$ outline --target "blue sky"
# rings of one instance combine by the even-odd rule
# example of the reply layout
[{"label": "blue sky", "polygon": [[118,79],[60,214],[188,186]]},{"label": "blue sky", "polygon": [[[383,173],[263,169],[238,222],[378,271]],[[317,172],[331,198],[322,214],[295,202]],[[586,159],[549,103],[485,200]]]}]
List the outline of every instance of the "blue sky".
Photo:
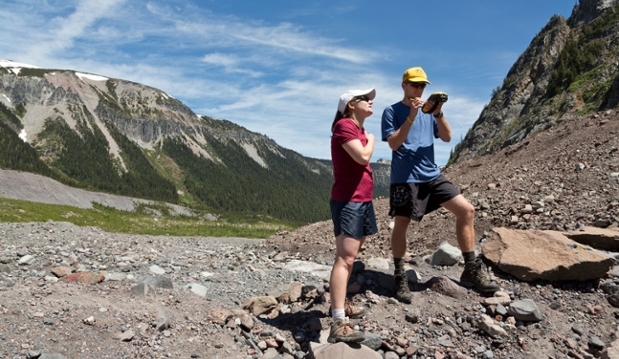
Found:
[{"label": "blue sky", "polygon": [[[380,139],[380,120],[383,108],[402,99],[401,76],[407,67],[423,66],[432,84],[426,88],[425,96],[434,91],[446,91],[450,97],[443,109],[453,129],[453,141],[447,144],[438,141],[436,148],[437,163],[446,164],[450,151],[465,135],[489,100],[493,89],[500,85],[514,62],[553,15],[569,17],[576,2],[572,0],[542,0],[496,1],[485,0],[401,1],[343,1],[337,0],[299,1],[179,0],[175,1],[111,0],[3,0],[0,9],[0,58],[45,68],[69,69],[139,82],[162,90],[186,104],[196,113],[226,119],[273,139],[280,145],[309,157],[330,158],[330,128],[340,94],[349,89],[374,87],[377,91],[373,115],[366,120],[366,129]],[[378,141],[371,161],[392,156],[385,142]]]}]

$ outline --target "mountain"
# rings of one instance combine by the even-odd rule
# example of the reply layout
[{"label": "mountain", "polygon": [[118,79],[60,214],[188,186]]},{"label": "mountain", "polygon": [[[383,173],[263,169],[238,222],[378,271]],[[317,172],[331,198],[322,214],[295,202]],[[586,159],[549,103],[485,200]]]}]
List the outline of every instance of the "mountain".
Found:
[{"label": "mountain", "polygon": [[[264,135],[252,132],[229,121],[196,114],[180,101],[157,89],[141,84],[72,70],[46,69],[0,60],[0,168],[34,172],[50,177],[68,185],[90,190],[160,201],[213,211],[272,217],[300,224],[328,219],[328,201],[332,178],[330,161],[308,158],[282,147]],[[502,84],[496,88],[490,101],[463,140],[454,149],[447,166],[494,153],[527,140],[531,136],[579,119],[588,114],[616,108],[619,102],[619,0],[581,0],[574,8],[569,19],[554,15],[511,68]],[[376,197],[387,196],[389,184],[389,163],[373,163]]]},{"label": "mountain", "polygon": [[45,69],[0,59],[0,168],[38,173],[72,186],[89,190],[172,203],[210,211],[269,216],[294,223],[305,223],[329,218],[328,200],[332,181],[331,162],[308,158],[280,146],[267,136],[252,132],[229,121],[196,114],[180,101],[157,89],[141,84],[73,70]]},{"label": "mountain", "polygon": [[548,130],[562,123],[575,120],[590,113],[616,108],[619,102],[619,0],[581,0],[574,8],[568,20],[558,15],[553,16],[547,24],[534,38],[528,47],[510,69],[501,86],[496,88],[490,101],[465,137],[453,150],[449,164],[486,155],[520,142],[537,133]]}]

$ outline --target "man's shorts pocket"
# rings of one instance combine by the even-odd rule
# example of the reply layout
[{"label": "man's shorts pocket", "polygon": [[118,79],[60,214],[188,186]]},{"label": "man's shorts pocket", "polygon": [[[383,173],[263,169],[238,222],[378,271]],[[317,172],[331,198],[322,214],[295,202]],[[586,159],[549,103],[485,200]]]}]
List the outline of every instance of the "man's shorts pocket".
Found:
[{"label": "man's shorts pocket", "polygon": [[409,204],[411,193],[410,186],[407,184],[401,184],[393,187],[391,195],[391,205],[395,207],[400,207]]}]

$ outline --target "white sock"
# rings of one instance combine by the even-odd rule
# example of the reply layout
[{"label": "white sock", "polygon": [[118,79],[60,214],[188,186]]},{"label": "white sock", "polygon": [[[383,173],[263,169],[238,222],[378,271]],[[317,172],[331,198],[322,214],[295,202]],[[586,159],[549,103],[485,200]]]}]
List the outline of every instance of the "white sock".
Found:
[{"label": "white sock", "polygon": [[335,321],[337,320],[345,317],[345,309],[333,309],[332,312],[332,317],[333,321]]}]

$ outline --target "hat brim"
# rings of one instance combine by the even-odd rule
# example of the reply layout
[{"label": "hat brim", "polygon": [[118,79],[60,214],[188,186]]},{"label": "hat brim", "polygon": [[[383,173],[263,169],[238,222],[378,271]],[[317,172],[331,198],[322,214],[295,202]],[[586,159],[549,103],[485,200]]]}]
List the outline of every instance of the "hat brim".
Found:
[{"label": "hat brim", "polygon": [[422,77],[412,77],[414,78],[410,78],[406,80],[404,81],[406,82],[422,82],[427,84],[431,84],[428,80]]},{"label": "hat brim", "polygon": [[375,98],[376,94],[376,91],[373,87],[372,89],[368,91],[368,92],[363,95],[367,96],[370,100],[373,100]]},{"label": "hat brim", "polygon": [[376,90],[373,88],[369,89],[361,90],[352,90],[348,91],[341,96],[338,106],[338,110],[340,113],[344,113],[346,106],[353,98],[361,96],[367,96],[369,100],[373,100],[376,95]]}]

